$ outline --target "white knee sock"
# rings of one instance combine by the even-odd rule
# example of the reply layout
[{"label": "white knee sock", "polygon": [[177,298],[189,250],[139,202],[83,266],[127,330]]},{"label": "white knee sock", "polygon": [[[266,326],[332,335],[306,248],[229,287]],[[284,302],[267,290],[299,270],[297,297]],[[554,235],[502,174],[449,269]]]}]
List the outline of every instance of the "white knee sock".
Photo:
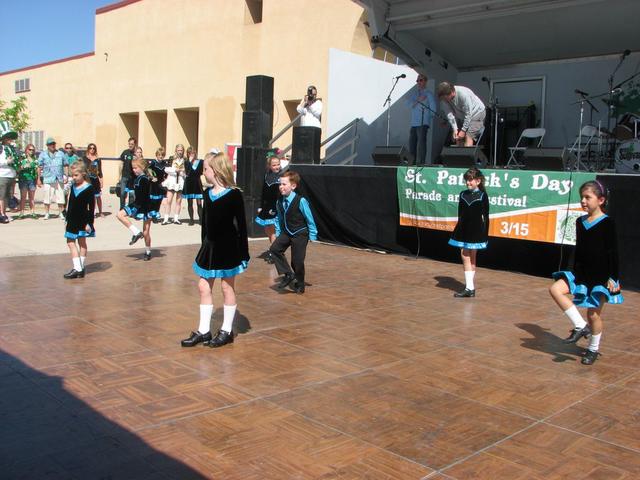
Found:
[{"label": "white knee sock", "polygon": [[151,247],[145,247],[145,252],[146,254],[150,254],[151,252]]},{"label": "white knee sock", "polygon": [[571,321],[576,329],[582,329],[588,324],[583,318],[575,305],[573,305],[564,312]]},{"label": "white knee sock", "polygon": [[78,257],[80,258],[81,268],[84,269],[85,265],[86,258],[87,257],[83,256]]},{"label": "white knee sock", "polygon": [[174,221],[177,220],[179,220],[179,214],[177,213],[175,214],[174,215]]},{"label": "white knee sock", "polygon": [[464,272],[465,278],[465,285],[468,290],[473,290],[475,289],[474,282],[475,271],[466,271]]},{"label": "white knee sock", "polygon": [[140,231],[136,226],[132,224],[129,228],[129,230],[134,234],[132,235],[137,235],[141,232]]},{"label": "white knee sock", "polygon": [[232,327],[237,305],[224,305],[223,309],[224,313],[223,318],[223,324],[221,330],[225,331],[229,333],[232,331]]},{"label": "white knee sock", "polygon": [[167,212],[164,216],[164,220],[162,221],[168,222],[169,216],[169,215]]},{"label": "white knee sock", "polygon": [[213,305],[201,304],[200,307],[200,318],[198,331],[202,334],[208,333],[210,330],[211,317],[213,312]]},{"label": "white knee sock", "polygon": [[73,259],[72,257],[73,267],[76,271],[81,271],[82,269],[82,267],[80,257],[74,257]]},{"label": "white knee sock", "polygon": [[588,350],[596,352],[599,350],[599,346],[602,334],[602,332],[598,334],[592,334],[590,338],[590,341],[588,346]]}]

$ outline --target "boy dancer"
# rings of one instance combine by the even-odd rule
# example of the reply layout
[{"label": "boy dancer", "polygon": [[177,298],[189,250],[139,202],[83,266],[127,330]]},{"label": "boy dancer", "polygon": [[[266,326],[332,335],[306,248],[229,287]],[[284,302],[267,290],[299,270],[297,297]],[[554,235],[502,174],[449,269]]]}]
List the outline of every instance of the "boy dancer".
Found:
[{"label": "boy dancer", "polygon": [[[278,285],[278,289],[283,289],[293,282],[293,291],[300,294],[305,292],[305,270],[304,263],[308,241],[317,241],[317,229],[307,200],[294,192],[300,181],[300,175],[293,171],[288,171],[281,176],[279,190],[282,197],[276,202],[277,220],[275,226],[277,239],[271,245],[270,249],[278,274],[285,274]],[[283,253],[291,245],[291,265],[290,267]]]}]

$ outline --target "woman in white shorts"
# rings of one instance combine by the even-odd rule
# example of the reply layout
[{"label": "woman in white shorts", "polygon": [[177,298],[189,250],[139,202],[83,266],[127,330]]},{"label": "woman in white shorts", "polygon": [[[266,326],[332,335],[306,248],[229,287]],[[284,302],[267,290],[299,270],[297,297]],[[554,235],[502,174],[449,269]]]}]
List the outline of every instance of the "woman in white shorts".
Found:
[{"label": "woman in white shorts", "polygon": [[[169,160],[169,165],[164,169],[168,176],[162,185],[167,189],[164,217],[162,224],[165,225],[170,223],[181,224],[179,217],[181,211],[182,191],[184,186],[185,172],[185,150],[183,144],[177,144],[175,148],[175,153]],[[173,220],[170,220],[170,216],[173,211]]]}]

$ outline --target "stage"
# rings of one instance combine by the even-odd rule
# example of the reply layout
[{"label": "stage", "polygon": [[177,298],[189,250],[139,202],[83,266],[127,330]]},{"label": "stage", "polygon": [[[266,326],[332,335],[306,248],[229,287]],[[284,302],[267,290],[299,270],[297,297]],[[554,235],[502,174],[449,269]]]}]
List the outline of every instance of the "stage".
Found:
[{"label": "stage", "polygon": [[[367,166],[291,165],[302,176],[303,192],[309,199],[316,217],[321,239],[346,245],[409,255],[414,255],[456,263],[460,261],[459,250],[448,245],[449,232],[400,226],[396,173],[396,168]],[[609,174],[593,174],[610,188],[610,202],[609,215],[616,221],[620,259],[621,282],[624,287],[640,289],[640,222],[640,207],[637,198],[640,187],[640,176]],[[525,273],[549,278],[568,257],[573,247],[569,245],[490,237],[490,247],[479,255],[479,265],[488,268]]]},{"label": "stage", "polygon": [[[0,408],[3,424],[0,435],[0,469],[3,478],[226,479],[489,479],[640,478],[639,404],[640,396],[640,327],[637,321],[640,293],[625,291],[625,304],[605,308],[602,356],[591,368],[579,364],[583,346],[562,345],[570,325],[548,295],[549,279],[480,267],[476,278],[478,297],[454,300],[452,293],[462,287],[461,264],[359,251],[338,246],[311,244],[308,250],[306,294],[302,295],[272,291],[274,268],[255,257],[266,248],[266,241],[250,243],[252,259],[249,269],[237,278],[238,308],[235,343],[220,349],[182,349],[178,342],[197,326],[198,306],[197,280],[190,267],[198,245],[163,247],[150,262],[143,262],[139,249],[90,252],[86,278],[69,282],[61,277],[70,264],[68,254],[0,258],[3,312],[0,322]],[[220,326],[223,303],[216,283],[214,325]]]}]

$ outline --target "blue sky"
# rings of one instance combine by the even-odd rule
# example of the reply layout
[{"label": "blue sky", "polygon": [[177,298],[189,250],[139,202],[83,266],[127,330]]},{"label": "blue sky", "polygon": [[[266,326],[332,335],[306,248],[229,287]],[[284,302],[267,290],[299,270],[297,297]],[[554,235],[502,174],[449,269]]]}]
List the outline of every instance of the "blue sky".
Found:
[{"label": "blue sky", "polygon": [[114,3],[118,0],[22,0],[11,2],[11,5],[4,5],[2,15],[2,28],[0,28],[0,41],[3,48],[0,57],[0,72],[16,69],[92,51],[94,50],[95,9]]}]

